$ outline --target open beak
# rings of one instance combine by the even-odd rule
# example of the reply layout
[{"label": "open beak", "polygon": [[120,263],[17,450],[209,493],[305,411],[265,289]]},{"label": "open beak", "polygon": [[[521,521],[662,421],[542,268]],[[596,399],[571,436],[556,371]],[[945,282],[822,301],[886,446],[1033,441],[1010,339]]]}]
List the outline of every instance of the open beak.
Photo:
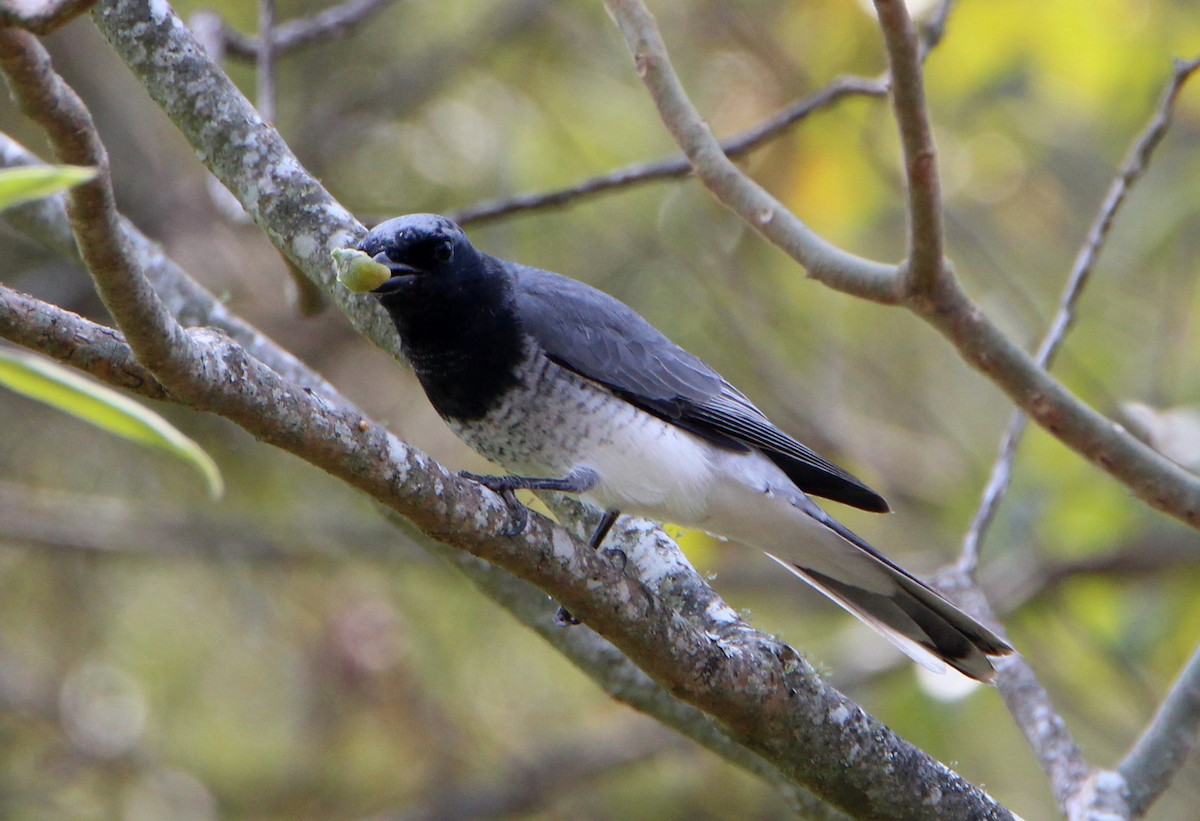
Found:
[{"label": "open beak", "polygon": [[373,257],[373,261],[386,267],[393,275],[370,292],[381,295],[397,290],[419,273],[419,270],[405,264],[395,262],[388,258],[386,253],[381,252]]}]

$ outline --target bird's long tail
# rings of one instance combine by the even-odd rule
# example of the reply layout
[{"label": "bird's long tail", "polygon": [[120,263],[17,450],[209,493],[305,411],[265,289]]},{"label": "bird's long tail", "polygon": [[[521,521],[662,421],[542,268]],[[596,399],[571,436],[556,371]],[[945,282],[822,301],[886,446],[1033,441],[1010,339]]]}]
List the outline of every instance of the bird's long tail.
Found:
[{"label": "bird's long tail", "polygon": [[935,672],[944,672],[946,664],[977,681],[992,683],[996,672],[988,656],[1002,656],[1013,652],[1012,647],[992,631],[961,610],[930,587],[889,560],[830,516],[821,522],[874,559],[891,583],[888,591],[871,590],[767,553],[769,557],[826,595],[835,602],[874,628],[916,662]]}]

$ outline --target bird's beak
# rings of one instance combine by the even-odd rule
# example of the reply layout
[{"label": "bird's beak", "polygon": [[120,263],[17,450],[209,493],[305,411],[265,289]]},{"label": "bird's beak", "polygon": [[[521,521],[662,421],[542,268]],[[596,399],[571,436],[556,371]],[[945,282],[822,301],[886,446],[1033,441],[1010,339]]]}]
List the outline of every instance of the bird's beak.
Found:
[{"label": "bird's beak", "polygon": [[420,274],[419,270],[411,266],[393,261],[387,257],[386,253],[382,252],[374,256],[373,261],[386,267],[392,273],[391,277],[370,292],[379,295],[386,294],[397,290],[414,277]]}]

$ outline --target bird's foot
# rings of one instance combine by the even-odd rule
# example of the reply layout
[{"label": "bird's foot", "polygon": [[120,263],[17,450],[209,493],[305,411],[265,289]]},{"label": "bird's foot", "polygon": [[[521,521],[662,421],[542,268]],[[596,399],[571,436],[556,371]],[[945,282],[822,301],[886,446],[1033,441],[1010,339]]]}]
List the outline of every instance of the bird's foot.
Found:
[{"label": "bird's foot", "polygon": [[524,532],[528,524],[528,509],[516,498],[513,480],[522,477],[480,475],[465,471],[460,471],[459,476],[477,483],[486,487],[499,495],[503,501],[509,514],[509,524],[501,531],[500,536],[508,538],[517,536]]},{"label": "bird's foot", "polygon": [[578,625],[582,622],[563,606],[559,606],[554,617],[554,625],[564,628]]},{"label": "bird's foot", "polygon": [[628,564],[628,557],[624,551],[618,548],[606,548],[600,551],[602,555],[619,568],[620,572],[624,573]]},{"label": "bird's foot", "polygon": [[[588,544],[593,550],[598,550],[619,515],[619,510],[611,508],[605,511],[589,539]],[[620,571],[624,573],[629,559],[623,551],[617,548],[606,548],[599,553],[619,567]],[[555,614],[554,623],[560,627],[567,627],[581,624],[580,620],[564,607],[560,606]]]}]

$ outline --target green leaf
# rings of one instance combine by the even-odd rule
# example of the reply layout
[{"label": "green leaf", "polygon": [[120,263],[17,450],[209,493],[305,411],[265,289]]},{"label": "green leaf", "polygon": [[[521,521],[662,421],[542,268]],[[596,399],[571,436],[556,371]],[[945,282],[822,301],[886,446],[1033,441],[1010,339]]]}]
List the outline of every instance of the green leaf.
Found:
[{"label": "green leaf", "polygon": [[97,169],[91,167],[42,165],[11,168],[0,170],[0,210],[23,202],[39,199],[59,192],[91,179],[96,175]]},{"label": "green leaf", "polygon": [[195,467],[203,475],[210,496],[216,500],[223,495],[223,481],[216,463],[201,447],[160,416],[132,399],[77,374],[46,359],[8,348],[0,348],[0,384],[18,393],[75,416],[101,429],[146,446],[170,453]]}]

